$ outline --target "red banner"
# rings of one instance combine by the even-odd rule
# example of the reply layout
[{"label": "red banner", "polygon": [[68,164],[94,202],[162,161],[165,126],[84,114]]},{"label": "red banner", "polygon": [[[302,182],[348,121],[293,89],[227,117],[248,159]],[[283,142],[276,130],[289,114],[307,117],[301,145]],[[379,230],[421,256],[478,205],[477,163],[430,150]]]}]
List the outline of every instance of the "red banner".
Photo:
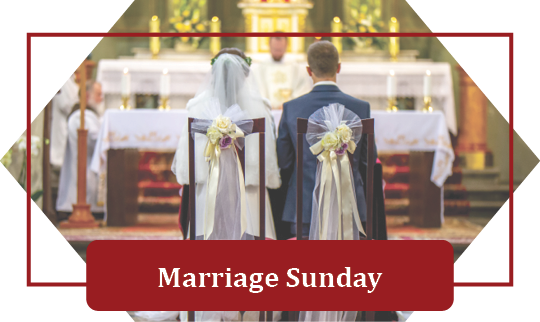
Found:
[{"label": "red banner", "polygon": [[331,311],[392,311],[445,310],[451,307],[453,300],[453,248],[447,241],[93,241],[87,249],[87,303],[93,310],[116,311]]}]

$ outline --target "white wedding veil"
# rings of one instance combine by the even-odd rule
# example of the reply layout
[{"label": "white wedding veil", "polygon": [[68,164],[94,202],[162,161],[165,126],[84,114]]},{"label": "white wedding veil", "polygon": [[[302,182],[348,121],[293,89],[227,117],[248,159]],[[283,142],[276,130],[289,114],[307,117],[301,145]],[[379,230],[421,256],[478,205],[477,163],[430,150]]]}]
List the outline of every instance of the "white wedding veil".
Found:
[{"label": "white wedding veil", "polygon": [[[188,117],[202,118],[210,100],[218,98],[223,114],[228,107],[238,104],[248,119],[266,118],[265,148],[266,156],[266,187],[271,188],[278,188],[281,184],[277,162],[275,126],[268,101],[262,98],[259,91],[254,78],[251,74],[249,65],[244,59],[237,55],[225,53],[218,56],[195,97],[187,103]],[[176,174],[178,184],[189,184],[188,137],[187,126],[184,126],[172,167],[172,171]],[[258,166],[259,162],[258,147],[258,138],[255,134],[246,138],[246,186],[257,186],[259,181]],[[196,152],[196,183],[205,183],[208,173],[208,166],[204,160],[201,150],[207,142],[198,141],[195,146]]]}]

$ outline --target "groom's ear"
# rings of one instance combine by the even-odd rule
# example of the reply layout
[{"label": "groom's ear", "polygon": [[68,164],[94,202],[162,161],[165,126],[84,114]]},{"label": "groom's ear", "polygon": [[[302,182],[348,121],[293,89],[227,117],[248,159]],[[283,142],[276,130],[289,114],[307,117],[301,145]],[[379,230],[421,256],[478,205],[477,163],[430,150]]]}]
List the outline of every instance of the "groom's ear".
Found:
[{"label": "groom's ear", "polygon": [[311,78],[312,76],[312,71],[309,66],[306,66],[307,73],[308,73]]},{"label": "groom's ear", "polygon": [[341,63],[338,63],[337,70],[336,69],[336,74],[339,74],[341,69]]}]

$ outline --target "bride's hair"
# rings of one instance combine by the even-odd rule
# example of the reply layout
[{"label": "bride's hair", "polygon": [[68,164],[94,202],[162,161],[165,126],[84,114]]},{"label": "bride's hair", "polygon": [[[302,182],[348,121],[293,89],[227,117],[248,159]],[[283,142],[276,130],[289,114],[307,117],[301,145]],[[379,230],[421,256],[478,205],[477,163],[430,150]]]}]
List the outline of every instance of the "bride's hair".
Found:
[{"label": "bride's hair", "polygon": [[239,57],[246,62],[245,66],[242,63],[243,70],[244,68],[244,73],[246,77],[248,76],[250,71],[249,66],[249,65],[246,61],[247,57],[243,51],[237,48],[231,47],[233,48],[224,48],[219,51],[214,57],[212,60],[212,62],[216,61],[221,55],[226,54],[235,55]]},{"label": "bride's hair", "polygon": [[244,52],[237,48],[233,48],[224,48],[219,51],[214,57],[214,59],[218,58],[221,55],[226,53],[236,55],[242,58],[242,59],[246,59],[247,57]]}]

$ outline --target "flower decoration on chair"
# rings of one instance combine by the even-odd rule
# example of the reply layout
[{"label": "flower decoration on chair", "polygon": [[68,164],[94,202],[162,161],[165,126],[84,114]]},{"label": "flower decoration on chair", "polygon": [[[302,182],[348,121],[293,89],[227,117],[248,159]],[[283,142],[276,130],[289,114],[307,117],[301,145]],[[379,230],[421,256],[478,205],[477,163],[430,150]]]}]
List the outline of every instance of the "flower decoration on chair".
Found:
[{"label": "flower decoration on chair", "polygon": [[[204,152],[205,159],[209,164],[209,169],[206,194],[206,200],[210,203],[205,207],[204,226],[204,238],[207,240],[213,231],[214,223],[216,202],[220,177],[220,160],[221,154],[228,150],[234,145],[242,149],[242,145],[237,140],[245,138],[245,132],[235,123],[228,117],[223,115],[219,115],[212,120],[204,120],[196,119],[193,124],[208,124],[206,128],[206,136],[208,139]],[[240,193],[241,215],[241,233],[245,233],[247,226],[247,211],[245,207],[245,187],[242,167],[235,147],[231,148],[237,165],[238,179],[238,185]],[[235,105],[228,109],[228,111],[240,110],[239,106]],[[239,123],[252,126],[252,121],[244,120]],[[200,132],[196,130],[191,130],[195,132]]]},{"label": "flower decoration on chair", "polygon": [[[309,119],[307,141],[311,144],[310,150],[317,158],[321,165],[319,183],[319,195],[313,197],[318,199],[318,209],[312,209],[317,213],[319,233],[319,239],[327,239],[330,219],[330,215],[339,215],[337,239],[353,239],[353,221],[360,233],[365,234],[361,224],[352,182],[349,158],[347,152],[353,154],[361,137],[362,123],[358,116],[340,104],[335,103],[324,107],[313,114]],[[337,197],[337,214],[331,211],[330,207],[332,195]]]},{"label": "flower decoration on chair", "polygon": [[210,161],[212,154],[212,149],[218,157],[221,152],[217,150],[228,149],[232,145],[233,141],[240,137],[244,137],[244,132],[235,125],[229,117],[220,115],[212,121],[212,125],[208,129],[206,135],[208,139],[208,143],[205,152],[206,161]]}]

